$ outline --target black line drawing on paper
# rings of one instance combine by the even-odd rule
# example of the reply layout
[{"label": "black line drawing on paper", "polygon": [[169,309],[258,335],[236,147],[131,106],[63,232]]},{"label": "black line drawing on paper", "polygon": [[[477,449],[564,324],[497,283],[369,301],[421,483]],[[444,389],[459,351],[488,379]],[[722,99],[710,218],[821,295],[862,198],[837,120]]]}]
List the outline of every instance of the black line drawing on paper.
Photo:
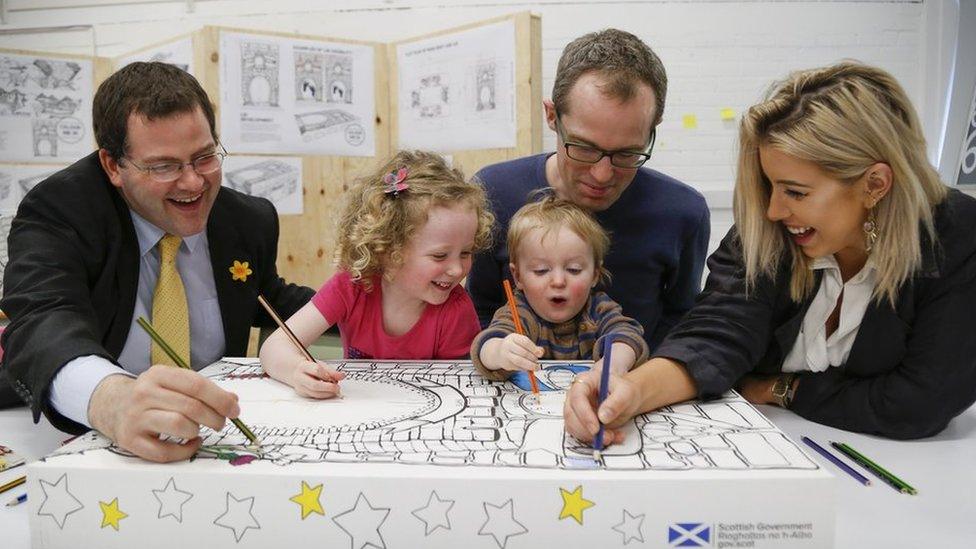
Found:
[{"label": "black line drawing on paper", "polygon": [[438,118],[450,115],[450,88],[447,76],[442,74],[432,74],[421,78],[418,86],[411,91],[411,106],[421,118]]},{"label": "black line drawing on paper", "polygon": [[282,161],[272,159],[262,161],[224,173],[226,183],[232,188],[249,195],[263,197],[275,203],[279,203],[300,190],[298,178],[299,174],[298,170],[292,166]]},{"label": "black line drawing on paper", "polygon": [[353,66],[351,54],[344,54],[328,53],[324,57],[325,81],[328,85],[327,103],[335,103],[353,104]]},{"label": "black line drawing on paper", "polygon": [[476,80],[475,84],[476,96],[476,110],[480,112],[486,110],[494,110],[496,106],[496,63],[493,61],[479,63],[476,68]]},{"label": "black line drawing on paper", "polygon": [[33,62],[30,71],[30,77],[39,87],[47,89],[65,89],[76,90],[76,78],[82,67],[77,62],[37,58]]},{"label": "black line drawing on paper", "polygon": [[262,106],[279,107],[279,48],[277,44],[243,41],[241,45],[241,87],[243,106]]},{"label": "black line drawing on paper", "polygon": [[295,91],[297,100],[301,101],[322,102],[323,77],[322,58],[321,53],[301,51],[296,48],[295,55]]},{"label": "black line drawing on paper", "polygon": [[29,114],[26,109],[27,101],[27,96],[18,89],[7,90],[0,87],[0,115]]},{"label": "black line drawing on paper", "polygon": [[54,118],[36,118],[32,120],[33,140],[33,151],[35,157],[56,157],[58,153],[58,137],[57,133],[58,119]]},{"label": "black line drawing on paper", "polygon": [[294,115],[299,132],[305,141],[321,138],[325,135],[339,131],[345,125],[357,121],[358,117],[346,111],[335,109],[326,109],[321,111],[308,112]]}]

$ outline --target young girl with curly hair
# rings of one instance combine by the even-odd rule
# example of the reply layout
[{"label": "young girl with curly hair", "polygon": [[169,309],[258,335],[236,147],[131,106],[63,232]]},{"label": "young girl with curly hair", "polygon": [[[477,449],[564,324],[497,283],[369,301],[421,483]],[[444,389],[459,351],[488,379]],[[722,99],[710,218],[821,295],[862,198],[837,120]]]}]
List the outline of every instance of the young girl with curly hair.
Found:
[{"label": "young girl with curly hair", "polygon": [[[448,167],[439,155],[418,151],[401,151],[375,174],[359,181],[348,191],[342,215],[336,253],[338,269],[307,304],[286,322],[301,342],[306,346],[333,325],[338,325],[346,358],[428,360],[466,357],[472,340],[480,328],[473,304],[460,283],[471,269],[472,255],[489,244],[493,221],[482,187],[467,181],[459,171]],[[314,398],[330,398],[337,394],[339,381],[345,376],[319,362],[307,362],[279,328],[263,345],[259,354],[265,371],[272,377],[293,386],[298,394]]]}]

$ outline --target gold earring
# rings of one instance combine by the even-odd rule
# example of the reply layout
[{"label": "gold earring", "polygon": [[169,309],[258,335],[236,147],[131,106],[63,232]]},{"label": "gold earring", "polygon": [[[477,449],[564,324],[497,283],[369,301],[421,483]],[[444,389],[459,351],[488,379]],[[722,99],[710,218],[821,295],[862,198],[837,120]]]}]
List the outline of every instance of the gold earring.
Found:
[{"label": "gold earring", "polygon": [[874,213],[873,205],[869,211],[868,218],[863,224],[862,229],[865,234],[865,238],[866,252],[871,252],[879,236],[876,219]]}]

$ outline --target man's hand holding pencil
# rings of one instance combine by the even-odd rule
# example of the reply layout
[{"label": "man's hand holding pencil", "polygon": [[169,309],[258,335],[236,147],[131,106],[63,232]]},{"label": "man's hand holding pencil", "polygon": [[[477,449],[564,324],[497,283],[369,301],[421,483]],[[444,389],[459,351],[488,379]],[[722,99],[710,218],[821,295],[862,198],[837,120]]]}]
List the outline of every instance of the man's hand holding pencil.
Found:
[{"label": "man's hand holding pencil", "polygon": [[[201,443],[199,431],[202,424],[216,431],[223,429],[227,418],[237,418],[240,413],[237,395],[222,389],[210,380],[193,371],[162,365],[154,365],[135,379],[125,375],[112,375],[103,379],[95,389],[89,405],[89,420],[92,426],[116,442],[119,446],[147,460],[158,462],[169,462],[187,459],[195,454]],[[161,434],[182,439],[183,442],[160,439]]]}]

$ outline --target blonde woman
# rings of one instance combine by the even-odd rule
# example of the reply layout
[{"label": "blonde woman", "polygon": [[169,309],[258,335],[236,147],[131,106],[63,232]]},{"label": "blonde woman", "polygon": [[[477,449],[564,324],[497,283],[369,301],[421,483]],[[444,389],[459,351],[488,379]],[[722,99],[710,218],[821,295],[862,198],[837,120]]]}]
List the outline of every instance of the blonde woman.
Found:
[{"label": "blonde woman", "polygon": [[[752,403],[780,405],[814,421],[844,429],[903,439],[933,436],[976,400],[976,220],[976,200],[943,185],[925,157],[925,143],[916,114],[901,86],[887,72],[858,63],[843,64],[797,72],[775,85],[767,100],[752,107],[743,117],[734,203],[735,225],[708,262],[710,272],[706,287],[689,314],[673,329],[648,363],[611,381],[611,395],[598,410],[599,418],[611,427],[610,441],[622,441],[622,425],[636,414],[690,398],[714,398],[735,386]],[[565,410],[567,430],[584,441],[598,432],[597,413],[592,403],[598,382],[589,375],[570,389]]]}]

